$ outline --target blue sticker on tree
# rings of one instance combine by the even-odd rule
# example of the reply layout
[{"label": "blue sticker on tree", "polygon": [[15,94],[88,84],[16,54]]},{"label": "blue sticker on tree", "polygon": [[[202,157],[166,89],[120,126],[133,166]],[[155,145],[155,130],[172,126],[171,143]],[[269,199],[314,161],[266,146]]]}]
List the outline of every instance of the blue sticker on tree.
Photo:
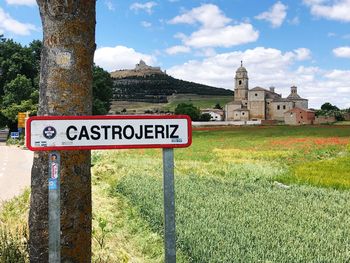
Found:
[{"label": "blue sticker on tree", "polygon": [[57,190],[59,186],[59,182],[60,164],[60,158],[59,153],[53,152],[54,153],[50,153],[49,158],[49,182],[48,180],[49,186],[49,190]]},{"label": "blue sticker on tree", "polygon": [[57,190],[58,188],[58,180],[56,179],[49,178],[49,184],[48,182],[49,188],[49,190]]}]

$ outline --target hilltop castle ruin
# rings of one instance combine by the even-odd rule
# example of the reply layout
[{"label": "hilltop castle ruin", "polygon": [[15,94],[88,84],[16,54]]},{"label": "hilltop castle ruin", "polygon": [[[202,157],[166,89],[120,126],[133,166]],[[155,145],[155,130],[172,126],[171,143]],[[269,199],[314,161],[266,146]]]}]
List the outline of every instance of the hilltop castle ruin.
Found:
[{"label": "hilltop castle ruin", "polygon": [[113,72],[110,73],[112,78],[116,78],[116,79],[120,78],[131,77],[135,77],[135,76],[139,77],[143,77],[152,75],[157,74],[166,74],[165,70],[164,72],[163,72],[160,67],[155,67],[149,66],[141,59],[139,63],[136,64],[134,69],[129,69],[117,70]]}]

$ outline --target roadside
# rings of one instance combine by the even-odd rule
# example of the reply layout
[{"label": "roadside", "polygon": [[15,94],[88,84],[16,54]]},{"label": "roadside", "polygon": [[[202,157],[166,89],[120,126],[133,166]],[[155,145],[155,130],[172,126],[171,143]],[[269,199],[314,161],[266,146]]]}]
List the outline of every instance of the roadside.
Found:
[{"label": "roadside", "polygon": [[0,202],[6,201],[22,193],[25,188],[30,186],[31,169],[33,157],[33,152],[17,147],[11,146],[6,146],[5,142],[0,142]]}]

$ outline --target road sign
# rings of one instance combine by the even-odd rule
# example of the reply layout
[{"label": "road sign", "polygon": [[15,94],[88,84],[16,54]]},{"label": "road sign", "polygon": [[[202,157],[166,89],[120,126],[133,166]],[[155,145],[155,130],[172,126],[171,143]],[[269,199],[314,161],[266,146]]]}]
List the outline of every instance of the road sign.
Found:
[{"label": "road sign", "polygon": [[18,127],[21,128],[25,128],[25,122],[26,116],[26,112],[19,112],[18,115]]},{"label": "road sign", "polygon": [[11,138],[14,139],[18,139],[19,137],[19,132],[11,132],[10,135]]},{"label": "road sign", "polygon": [[114,149],[131,148],[177,148],[188,147],[192,142],[192,137],[191,120],[188,116],[182,115],[166,115],[156,116],[152,115],[144,116],[143,115],[121,116],[50,116],[32,117],[28,119],[26,128],[27,132],[26,145],[32,151],[65,150]]}]

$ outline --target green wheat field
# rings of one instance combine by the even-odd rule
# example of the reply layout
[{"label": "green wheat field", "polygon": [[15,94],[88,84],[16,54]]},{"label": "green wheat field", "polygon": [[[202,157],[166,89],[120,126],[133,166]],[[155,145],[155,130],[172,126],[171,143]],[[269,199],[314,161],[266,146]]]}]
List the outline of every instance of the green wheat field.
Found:
[{"label": "green wheat field", "polygon": [[[185,149],[175,149],[176,210],[177,244],[180,257],[178,262],[350,262],[350,157],[349,146],[350,138],[350,126],[296,127],[268,127],[204,128],[193,132],[193,146]],[[95,152],[95,176],[103,178],[108,177],[109,195],[122,200],[134,209],[133,216],[141,217],[143,223],[150,232],[162,236],[163,229],[162,162],[160,149],[153,150],[134,150],[102,152]],[[150,255],[139,262],[162,262],[162,256],[155,253]],[[162,245],[160,241],[157,253],[162,253]],[[129,261],[133,257],[129,253]]]},{"label": "green wheat field", "polygon": [[[187,149],[175,149],[176,224],[177,238],[177,262],[216,263],[253,262],[350,262],[350,126],[329,126],[292,127],[284,126],[229,127],[225,128],[203,128],[193,131],[193,145]],[[136,150],[93,151],[93,262],[164,262],[163,227],[162,153],[160,149]],[[24,203],[28,201],[27,195],[6,205],[0,213],[0,226],[11,223],[11,217],[22,218],[26,211]],[[13,211],[16,203],[22,204],[20,212]]]}]

